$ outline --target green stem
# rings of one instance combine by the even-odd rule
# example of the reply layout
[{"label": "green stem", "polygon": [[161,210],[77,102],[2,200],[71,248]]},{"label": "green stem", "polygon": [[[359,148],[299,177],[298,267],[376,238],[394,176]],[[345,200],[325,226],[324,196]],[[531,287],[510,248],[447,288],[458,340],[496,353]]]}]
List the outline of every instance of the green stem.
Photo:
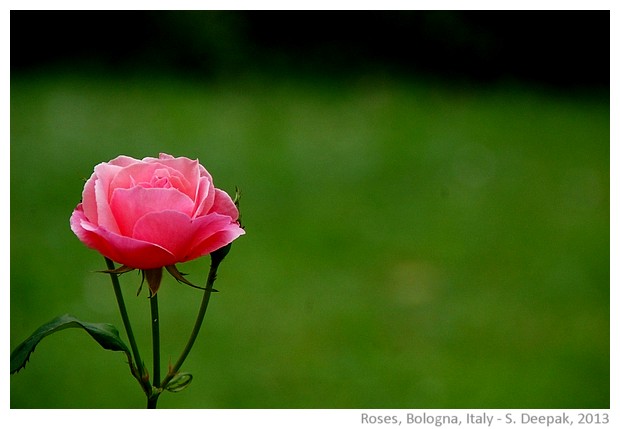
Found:
[{"label": "green stem", "polygon": [[150,296],[151,317],[152,327],[153,357],[153,386],[157,388],[160,384],[160,343],[159,320],[158,307],[157,294]]},{"label": "green stem", "polygon": [[164,389],[176,374],[179,372],[180,368],[189,354],[194,344],[199,332],[205,316],[216,277],[217,269],[221,260],[212,262],[203,296],[196,320],[188,341],[183,351],[174,366],[171,368],[161,384],[161,388]]},{"label": "green stem", "polygon": [[[143,362],[140,356],[136,340],[135,339],[126,308],[117,274],[113,273],[109,273],[111,278],[116,298],[118,304],[122,319],[130,344],[135,362],[137,367],[138,373],[137,377],[147,396],[150,396],[151,388]],[[105,258],[106,264],[109,270],[114,270],[115,268],[113,261],[106,257]]]},{"label": "green stem", "polygon": [[157,402],[160,393],[158,392],[159,393],[155,393],[148,397],[147,404],[147,409],[156,409],[157,407]]}]

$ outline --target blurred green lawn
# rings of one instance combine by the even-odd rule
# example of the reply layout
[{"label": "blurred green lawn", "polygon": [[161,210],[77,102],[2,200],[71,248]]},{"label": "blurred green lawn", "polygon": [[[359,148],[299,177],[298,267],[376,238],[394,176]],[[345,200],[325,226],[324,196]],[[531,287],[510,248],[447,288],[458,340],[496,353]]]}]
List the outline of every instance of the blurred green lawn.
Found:
[{"label": "blurred green lawn", "polygon": [[[162,395],[158,406],[166,408],[609,408],[609,171],[609,99],[552,94],[516,88],[477,90],[370,78],[349,83],[257,79],[201,84],[171,79],[131,79],[52,75],[13,76],[11,84],[11,350],[41,324],[67,311],[86,321],[114,323],[125,338],[109,278],[94,271],[105,268],[101,256],[81,244],[69,229],[70,215],[94,166],[122,154],[141,158],[162,152],[199,159],[213,175],[217,186],[232,193],[236,184],[242,189],[242,212],[247,235],[236,241],[221,270],[203,330],[183,369],[194,374],[194,383],[182,393]],[[11,408],[142,408],[146,401],[120,353],[104,351],[83,331],[65,330],[42,341],[25,369],[11,377]],[[189,334],[202,293],[167,277],[160,291],[163,366],[176,359]],[[133,272],[120,278],[144,360],[151,366],[147,295],[134,296],[141,277]],[[205,282],[208,257],[180,266],[193,282]]]}]

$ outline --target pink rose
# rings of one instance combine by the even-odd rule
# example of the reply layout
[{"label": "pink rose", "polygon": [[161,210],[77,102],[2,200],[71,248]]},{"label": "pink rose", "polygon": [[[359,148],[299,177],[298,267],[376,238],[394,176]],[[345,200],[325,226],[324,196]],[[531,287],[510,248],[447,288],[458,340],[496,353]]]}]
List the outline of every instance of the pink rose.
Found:
[{"label": "pink rose", "polygon": [[197,160],[161,154],[158,159],[149,157],[139,160],[126,156],[120,156],[108,162],[97,165],[92,175],[85,185],[81,203],[77,205],[70,219],[71,229],[85,245],[98,251],[105,256],[130,268],[148,270],[170,266],[206,255],[230,243],[244,233],[238,222],[239,213],[228,193],[214,187],[212,177]]}]

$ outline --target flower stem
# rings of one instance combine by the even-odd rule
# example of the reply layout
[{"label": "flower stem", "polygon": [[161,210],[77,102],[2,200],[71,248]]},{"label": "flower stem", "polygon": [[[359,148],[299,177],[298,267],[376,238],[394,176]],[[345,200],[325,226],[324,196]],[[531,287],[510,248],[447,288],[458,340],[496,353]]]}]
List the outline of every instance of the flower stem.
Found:
[{"label": "flower stem", "polygon": [[217,269],[221,260],[215,261],[212,260],[206,286],[196,320],[188,341],[180,356],[174,366],[170,368],[168,373],[160,385],[163,390],[178,372],[191,350],[197,337],[204,319],[216,277]]},{"label": "flower stem", "polygon": [[157,388],[160,383],[160,343],[159,320],[158,307],[157,294],[155,294],[150,297],[150,300],[152,329],[153,357],[153,386]]},{"label": "flower stem", "polygon": [[147,402],[147,409],[156,409],[157,407],[157,401],[159,397],[160,392],[156,393],[155,393],[148,397]]},{"label": "flower stem", "polygon": [[[136,340],[135,339],[128,315],[117,274],[113,273],[109,273],[111,278],[116,298],[119,308],[124,326],[129,340],[133,355],[137,368],[138,374],[134,374],[140,383],[146,394],[150,397],[151,390],[151,386],[148,380],[147,372],[145,371],[144,364],[140,356]],[[115,268],[113,261],[106,257],[105,258],[106,264],[109,270],[114,270]]]}]

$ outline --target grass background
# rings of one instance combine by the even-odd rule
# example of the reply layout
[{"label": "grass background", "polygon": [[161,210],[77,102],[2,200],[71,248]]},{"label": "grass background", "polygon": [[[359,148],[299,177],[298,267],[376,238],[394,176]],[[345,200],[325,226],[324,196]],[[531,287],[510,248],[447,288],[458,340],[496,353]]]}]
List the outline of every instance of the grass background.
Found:
[{"label": "grass background", "polygon": [[[505,85],[482,89],[374,76],[350,81],[248,78],[201,82],[170,78],[136,78],[46,73],[18,75],[11,80],[11,349],[46,321],[67,312],[89,322],[112,322],[124,335],[109,278],[94,271],[105,268],[102,257],[82,245],[69,229],[69,217],[94,166],[122,154],[141,158],[162,152],[199,159],[214,176],[216,185],[233,194],[235,185],[242,189],[241,207],[247,234],[235,242],[222,267],[202,332],[183,369],[195,375],[188,390],[160,397],[161,408],[608,408],[609,404],[609,98],[552,92]],[[81,330],[65,330],[42,341],[24,371],[10,377],[11,408],[142,408],[146,401],[120,353],[104,351]],[[175,360],[189,335],[201,294],[166,277],[159,293],[163,365]],[[151,365],[147,294],[134,296],[141,278],[131,272],[120,278],[144,360]],[[208,267],[208,257],[182,265],[191,281],[203,283]]]}]

